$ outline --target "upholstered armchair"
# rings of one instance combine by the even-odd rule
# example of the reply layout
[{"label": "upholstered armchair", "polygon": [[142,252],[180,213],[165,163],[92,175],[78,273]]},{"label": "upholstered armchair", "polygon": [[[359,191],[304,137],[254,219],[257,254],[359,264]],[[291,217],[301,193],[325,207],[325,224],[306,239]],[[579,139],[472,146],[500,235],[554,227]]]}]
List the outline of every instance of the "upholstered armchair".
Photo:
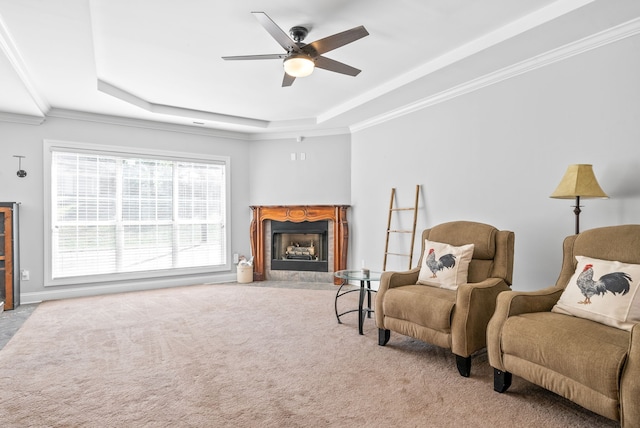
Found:
[{"label": "upholstered armchair", "polygon": [[[383,346],[388,343],[391,331],[451,350],[456,355],[456,364],[460,374],[466,377],[470,375],[472,354],[486,347],[486,326],[494,311],[496,298],[499,293],[510,289],[513,271],[514,233],[510,231],[501,231],[490,225],[466,221],[455,221],[438,225],[422,232],[422,253],[417,267],[405,272],[383,272],[376,297],[375,308],[376,323],[379,330],[378,344]],[[453,273],[456,268],[466,269],[466,276],[459,273],[457,287],[444,284],[426,285],[430,279]],[[462,266],[465,258],[451,248],[469,248],[474,244],[468,255],[466,268]],[[448,246],[449,250],[436,254],[433,249]],[[434,271],[428,271],[428,265],[434,267]]]},{"label": "upholstered armchair", "polygon": [[592,229],[565,238],[563,244],[563,260],[560,274],[554,286],[530,292],[510,291],[498,295],[495,313],[488,326],[487,350],[490,364],[494,369],[494,389],[501,393],[509,389],[513,374],[554,392],[596,413],[617,421],[627,427],[640,427],[640,325],[626,314],[640,316],[640,292],[636,292],[640,274],[640,225],[623,225]]}]

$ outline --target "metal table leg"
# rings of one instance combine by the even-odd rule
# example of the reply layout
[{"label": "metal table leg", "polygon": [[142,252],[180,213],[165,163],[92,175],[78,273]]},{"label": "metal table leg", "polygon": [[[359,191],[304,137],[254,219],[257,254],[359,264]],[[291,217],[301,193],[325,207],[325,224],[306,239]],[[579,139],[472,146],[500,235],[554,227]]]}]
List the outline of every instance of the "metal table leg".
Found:
[{"label": "metal table leg", "polygon": [[335,312],[338,323],[342,323],[340,319],[341,316],[350,313],[357,311],[358,311],[358,309],[354,309],[350,310],[340,313],[338,313],[337,304],[338,298],[342,296],[350,293],[357,292],[360,290],[358,289],[353,289],[342,292],[342,288],[349,283],[348,282],[347,280],[343,280],[341,285],[336,293],[334,304]]},{"label": "metal table leg", "polygon": [[[348,280],[343,280],[336,294],[334,302],[334,309],[338,323],[342,324],[340,317],[348,313],[358,312],[358,320],[359,334],[363,336],[363,328],[365,313],[368,314],[368,318],[371,318],[371,315],[374,311],[371,306],[372,303],[371,298],[371,293],[378,291],[371,289],[370,279],[360,280],[360,288],[345,291],[342,291],[343,287],[348,284]],[[338,314],[337,304],[338,298],[346,294],[352,293],[353,292],[359,292],[359,303],[357,309],[352,309]],[[367,308],[364,307],[364,301],[365,293],[367,296]]]},{"label": "metal table leg", "polygon": [[359,304],[358,308],[359,322],[359,335],[363,335],[364,312],[363,308],[363,304],[365,293],[369,295],[369,307],[370,305],[370,295],[369,293],[364,290],[366,290],[365,285],[365,281],[361,279],[360,283]]}]

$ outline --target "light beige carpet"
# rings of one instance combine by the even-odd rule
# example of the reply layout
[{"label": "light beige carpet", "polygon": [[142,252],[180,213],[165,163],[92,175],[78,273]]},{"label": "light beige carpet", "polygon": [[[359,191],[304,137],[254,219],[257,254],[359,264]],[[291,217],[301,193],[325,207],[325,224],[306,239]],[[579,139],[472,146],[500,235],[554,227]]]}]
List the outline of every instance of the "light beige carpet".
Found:
[{"label": "light beige carpet", "polygon": [[[452,355],[448,351],[393,334],[387,347],[378,346],[374,319],[366,319],[364,337],[357,334],[357,314],[344,315],[344,325],[337,324],[333,310],[334,291],[271,288],[230,284],[186,287],[42,303],[0,353],[0,424],[4,427],[174,427],[601,427],[618,426],[557,396],[516,378],[507,394],[498,394],[492,390],[492,372],[484,353],[474,358],[471,378],[459,377]],[[341,298],[340,306],[356,305],[356,292]]]}]

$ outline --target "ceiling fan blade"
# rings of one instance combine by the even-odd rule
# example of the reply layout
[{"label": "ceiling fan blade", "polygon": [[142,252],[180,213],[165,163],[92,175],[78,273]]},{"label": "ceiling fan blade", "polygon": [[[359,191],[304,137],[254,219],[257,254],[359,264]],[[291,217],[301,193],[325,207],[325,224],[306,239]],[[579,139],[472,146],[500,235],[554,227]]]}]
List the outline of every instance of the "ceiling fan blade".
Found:
[{"label": "ceiling fan blade", "polygon": [[263,55],[255,55],[233,56],[228,56],[222,57],[222,59],[227,60],[251,60],[274,59],[282,59],[286,57],[288,55],[284,54],[265,54]]},{"label": "ceiling fan blade", "polygon": [[329,58],[321,56],[318,56],[315,60],[315,67],[347,75],[356,76],[362,71],[360,70],[345,64]]},{"label": "ceiling fan blade", "polygon": [[369,35],[368,31],[366,30],[364,26],[360,26],[320,39],[315,41],[303,47],[302,51],[306,53],[313,54],[312,50],[315,50],[316,55],[321,55],[325,53],[350,43]]},{"label": "ceiling fan blade", "polygon": [[296,78],[287,74],[288,73],[284,73],[283,81],[282,83],[282,87],[287,87],[292,85]]},{"label": "ceiling fan blade", "polygon": [[300,52],[300,49],[298,45],[264,12],[251,12],[257,18],[260,23],[279,44],[288,52],[294,51],[296,52]]}]

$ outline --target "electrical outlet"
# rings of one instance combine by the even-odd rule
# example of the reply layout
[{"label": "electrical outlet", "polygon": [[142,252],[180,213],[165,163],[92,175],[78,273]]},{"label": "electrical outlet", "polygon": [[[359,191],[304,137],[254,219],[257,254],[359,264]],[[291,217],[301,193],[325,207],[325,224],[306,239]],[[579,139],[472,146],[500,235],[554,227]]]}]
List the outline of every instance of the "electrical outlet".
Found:
[{"label": "electrical outlet", "polygon": [[239,255],[238,253],[234,253],[233,256],[233,262],[234,264],[238,264],[239,262]]},{"label": "electrical outlet", "polygon": [[20,272],[21,276],[20,279],[26,281],[30,280],[30,273],[28,270],[22,269]]}]

